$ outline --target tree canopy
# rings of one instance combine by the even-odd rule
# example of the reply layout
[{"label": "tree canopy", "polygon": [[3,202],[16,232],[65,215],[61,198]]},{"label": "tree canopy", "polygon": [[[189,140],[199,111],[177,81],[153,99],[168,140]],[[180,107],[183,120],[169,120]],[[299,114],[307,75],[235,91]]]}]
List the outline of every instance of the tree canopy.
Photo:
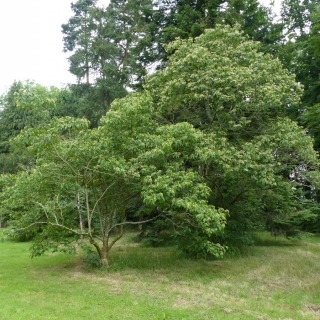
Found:
[{"label": "tree canopy", "polygon": [[214,205],[229,210],[229,215],[226,230],[231,229],[229,235],[242,236],[255,225],[264,223],[272,228],[275,220],[280,220],[299,212],[304,207],[302,199],[297,196],[306,181],[316,184],[318,165],[317,154],[313,151],[312,140],[306,135],[305,131],[287,118],[288,109],[295,108],[299,105],[299,99],[302,93],[302,88],[295,80],[293,75],[288,74],[279,61],[258,51],[257,43],[250,41],[236,28],[217,26],[212,30],[208,30],[194,41],[190,40],[177,40],[166,48],[174,52],[166,69],[151,76],[146,83],[146,89],[150,91],[162,121],[174,123],[186,121],[205,132],[211,140],[210,146],[216,146],[214,152],[202,153],[205,166],[201,167],[202,173],[211,189],[210,201]]}]

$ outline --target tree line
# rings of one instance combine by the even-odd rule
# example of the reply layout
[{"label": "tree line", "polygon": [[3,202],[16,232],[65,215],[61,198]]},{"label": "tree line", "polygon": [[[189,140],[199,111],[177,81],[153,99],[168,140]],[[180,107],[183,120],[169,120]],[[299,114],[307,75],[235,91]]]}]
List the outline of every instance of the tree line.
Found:
[{"label": "tree line", "polygon": [[114,0],[106,7],[99,7],[96,0],[79,0],[71,4],[73,15],[62,27],[65,51],[69,51],[70,72],[77,76],[78,82],[62,89],[49,88],[30,82],[15,82],[1,98],[0,124],[1,216],[9,225],[11,234],[21,238],[33,238],[32,256],[40,255],[48,249],[72,251],[77,243],[86,238],[98,254],[102,264],[108,264],[109,252],[129,226],[142,226],[141,237],[151,237],[156,243],[162,230],[169,230],[175,244],[189,255],[198,258],[221,257],[233,246],[252,243],[251,231],[264,230],[290,237],[297,237],[304,231],[317,232],[320,225],[318,204],[319,162],[317,151],[319,147],[318,119],[319,97],[320,8],[317,1],[283,0],[280,20],[276,20],[271,8],[264,7],[254,0],[182,1]]}]

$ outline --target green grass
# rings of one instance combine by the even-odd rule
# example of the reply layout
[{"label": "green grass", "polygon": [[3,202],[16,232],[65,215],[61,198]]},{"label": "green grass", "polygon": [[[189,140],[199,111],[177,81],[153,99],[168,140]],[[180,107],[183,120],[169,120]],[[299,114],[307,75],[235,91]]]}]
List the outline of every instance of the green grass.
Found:
[{"label": "green grass", "polygon": [[143,247],[130,241],[132,235],[128,236],[114,248],[110,258],[112,265],[108,269],[90,270],[84,265],[81,258],[64,254],[47,254],[43,257],[30,259],[29,243],[17,243],[6,240],[0,244],[0,320],[31,319],[173,319],[292,319],[320,319],[320,238],[315,237],[298,242],[290,242],[284,239],[276,240],[266,234],[261,233],[256,246],[246,248],[233,257],[220,261],[192,261],[187,259],[172,247],[158,248]]}]

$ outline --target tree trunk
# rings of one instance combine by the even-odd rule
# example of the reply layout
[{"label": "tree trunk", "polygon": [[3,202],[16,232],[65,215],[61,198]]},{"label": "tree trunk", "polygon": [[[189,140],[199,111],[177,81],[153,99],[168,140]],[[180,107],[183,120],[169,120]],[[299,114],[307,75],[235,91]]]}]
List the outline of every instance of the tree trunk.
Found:
[{"label": "tree trunk", "polygon": [[94,238],[90,236],[90,242],[96,249],[98,253],[100,260],[101,265],[103,266],[107,266],[108,264],[108,251],[104,249],[106,248],[103,245],[102,251],[100,247],[94,239]]},{"label": "tree trunk", "polygon": [[100,262],[102,266],[108,266],[109,263],[108,258],[109,251],[108,244],[108,237],[106,236],[104,236],[102,249],[101,251]]},{"label": "tree trunk", "polygon": [[80,198],[80,193],[78,190],[77,195],[77,207],[79,219],[79,227],[81,231],[84,231],[85,228],[83,219],[81,211]]},{"label": "tree trunk", "polygon": [[102,256],[100,260],[101,266],[107,266],[109,265],[108,256],[108,252],[104,252],[103,250],[102,255]]}]

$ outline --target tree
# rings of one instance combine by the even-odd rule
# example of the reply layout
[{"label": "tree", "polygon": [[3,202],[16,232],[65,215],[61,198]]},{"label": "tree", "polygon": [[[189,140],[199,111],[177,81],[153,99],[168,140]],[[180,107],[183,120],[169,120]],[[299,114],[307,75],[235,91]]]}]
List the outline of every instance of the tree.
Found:
[{"label": "tree", "polygon": [[77,2],[71,4],[71,8],[75,15],[69,20],[68,24],[62,24],[62,33],[65,34],[64,41],[64,51],[66,52],[70,51],[75,53],[69,57],[70,65],[70,72],[75,75],[80,79],[85,76],[88,84],[90,81],[90,77],[91,69],[93,69],[92,58],[92,40],[95,30],[95,26],[90,15],[90,9],[94,8],[96,4],[97,0],[78,0]]},{"label": "tree", "polygon": [[151,28],[153,47],[157,52],[157,59],[160,67],[165,67],[169,52],[167,52],[163,49],[163,45],[167,44],[178,38],[185,39],[190,38],[194,39],[203,33],[205,29],[214,28],[218,24],[223,24],[231,26],[239,24],[244,31],[252,40],[256,40],[261,42],[261,51],[273,53],[277,50],[277,45],[281,38],[282,25],[274,22],[271,10],[263,6],[256,0],[230,0],[226,1],[222,0],[211,1],[197,0],[178,0],[174,1],[160,0],[156,4],[152,17],[153,28]]},{"label": "tree", "polygon": [[[90,72],[96,81],[104,82],[106,87],[117,91],[119,91],[116,86],[128,87],[141,80],[145,73],[145,66],[140,57],[148,40],[149,33],[147,21],[147,17],[152,9],[152,1],[148,0],[134,1],[130,0],[122,1],[112,0],[107,8],[102,8],[97,6],[95,1],[88,1],[80,0],[71,6],[75,15],[69,20],[68,24],[62,24],[62,31],[65,35],[64,40],[64,50],[73,52],[69,59],[70,63],[70,71],[77,76],[79,80],[85,76],[88,84]],[[108,101],[109,104],[113,101]]]},{"label": "tree", "polygon": [[50,114],[55,106],[55,101],[59,93],[59,89],[52,87],[48,89],[38,84],[29,81],[25,82],[14,82],[6,94],[3,95],[0,99],[0,168],[0,172],[4,173],[9,172],[16,172],[19,166],[29,163],[32,160],[21,150],[14,152],[10,146],[10,140],[19,134],[25,127],[34,127],[45,120],[50,118]]},{"label": "tree", "polygon": [[304,93],[301,100],[301,106],[290,116],[298,121],[302,111],[307,106],[311,106],[320,101],[318,96],[319,82],[318,76],[319,72],[318,64],[319,38],[318,32],[319,28],[319,6],[317,1],[311,0],[306,1],[294,0],[285,0],[282,4],[281,16],[283,25],[283,33],[285,40],[280,48],[278,52],[278,56],[288,70],[292,73],[296,74],[296,80],[304,86]]},{"label": "tree", "polygon": [[[33,255],[37,255],[49,248],[68,250],[74,240],[88,238],[99,254],[101,263],[108,264],[109,252],[115,243],[123,234],[125,224],[140,224],[160,217],[170,217],[177,226],[181,223],[180,232],[187,233],[188,227],[197,225],[198,234],[192,236],[199,241],[200,237],[208,237],[223,229],[226,211],[207,204],[208,189],[200,175],[193,169],[186,170],[184,164],[205,137],[189,124],[179,124],[171,126],[158,126],[154,120],[152,104],[147,94],[131,96],[113,103],[111,111],[102,119],[101,126],[97,129],[89,130],[87,120],[69,118],[55,119],[47,126],[26,130],[15,140],[18,145],[29,145],[29,151],[37,157],[36,167],[12,176],[3,176],[2,210],[10,215],[12,228],[25,232],[36,232],[37,240],[33,247]],[[145,207],[157,207],[158,216],[148,218],[144,221],[128,220],[127,207],[137,197],[142,198]],[[201,244],[202,250],[217,256],[223,255],[225,249],[218,244],[207,241]]]},{"label": "tree", "polygon": [[[319,132],[317,119],[319,119],[319,104],[320,100],[319,91],[319,54],[320,46],[319,35],[320,11],[318,1],[305,1],[287,0],[283,2],[282,15],[285,27],[286,36],[288,40],[283,46],[281,57],[289,71],[296,74],[296,79],[303,85],[304,90],[300,105],[296,109],[289,113],[290,117],[298,121],[306,127],[308,133],[314,140],[314,146],[317,151],[319,150]],[[319,198],[318,191],[311,185],[307,183],[303,189],[305,196],[313,201],[314,207],[311,211],[316,213],[317,219],[317,223],[312,219],[303,225],[309,230],[319,230],[319,212],[317,203]]]},{"label": "tree", "polygon": [[205,130],[212,130],[232,136],[233,132],[244,139],[249,139],[264,130],[265,126],[279,117],[286,115],[286,109],[293,108],[298,105],[302,90],[301,86],[295,82],[294,76],[288,75],[286,70],[282,70],[280,61],[258,52],[259,43],[248,40],[238,26],[234,28],[218,26],[214,29],[207,31],[205,35],[199,37],[194,40],[178,40],[167,46],[167,50],[174,53],[170,59],[170,65],[165,71],[156,73],[148,78],[145,88],[152,92],[160,112],[168,120],[172,122],[187,121]]},{"label": "tree", "polygon": [[[17,148],[13,148],[10,141],[20,134],[23,129],[30,127],[34,127],[40,124],[44,124],[48,121],[55,106],[56,99],[59,94],[59,89],[52,87],[48,89],[38,84],[29,81],[23,82],[14,82],[11,86],[7,93],[0,97],[0,174],[15,173],[22,170],[33,167],[35,158],[28,153],[25,147]],[[3,222],[9,219],[9,215],[2,213],[1,218]]]},{"label": "tree", "polygon": [[317,5],[317,1],[313,0],[283,0],[281,8],[281,17],[286,27],[287,36],[290,38],[297,38],[306,34],[307,34],[311,24],[311,14]]},{"label": "tree", "polygon": [[318,5],[311,13],[310,21],[310,25],[307,25],[310,29],[309,33],[300,39],[297,43],[297,47],[296,56],[293,61],[296,65],[297,80],[303,84],[305,89],[304,94],[302,100],[303,106],[312,106],[315,104],[320,102],[320,93],[319,95],[320,83],[319,77],[320,69],[319,70],[320,57],[319,53],[320,47],[320,37],[319,33],[320,29],[320,6]]},{"label": "tree", "polygon": [[0,121],[1,142],[0,146],[1,150],[1,153],[7,153],[9,150],[9,139],[14,136],[20,133],[22,121],[15,121],[14,117],[16,116],[16,104],[14,100],[14,93],[21,89],[22,85],[20,82],[14,82],[6,94],[1,97],[1,112]]},{"label": "tree", "polygon": [[[121,83],[126,87],[134,88],[142,82],[150,63],[148,55],[146,51],[150,42],[149,17],[152,13],[154,3],[150,0],[141,0],[137,1],[129,0],[123,1],[115,0],[111,0],[109,5],[105,10],[100,12],[103,22],[100,26],[99,34],[97,38],[96,45],[97,52],[101,61],[101,66],[100,70],[101,74],[100,78],[104,79],[111,73],[115,78],[118,74],[120,84]],[[110,46],[113,46],[113,56],[110,55]]]},{"label": "tree", "polygon": [[[194,40],[178,40],[167,46],[167,50],[173,53],[166,69],[149,77],[145,87],[151,94],[155,103],[157,113],[164,122],[177,123],[183,121],[187,121],[208,134],[209,144],[213,149],[207,153],[202,150],[201,158],[205,165],[200,167],[198,163],[191,164],[198,167],[211,189],[210,203],[217,207],[221,207],[229,211],[228,220],[223,238],[247,239],[245,232],[259,225],[272,225],[271,221],[296,214],[309,204],[297,195],[307,180],[314,186],[317,184],[318,160],[312,146],[312,140],[293,122],[285,118],[289,108],[295,109],[298,105],[302,90],[299,84],[295,82],[294,76],[288,74],[279,61],[268,55],[258,52],[259,44],[248,40],[238,28],[216,26],[215,30],[208,30],[202,35]],[[277,201],[269,201],[277,197]]]},{"label": "tree", "polygon": [[[105,114],[114,99],[124,97],[129,88],[139,89],[149,63],[147,54],[143,54],[149,41],[149,31],[147,17],[152,7],[152,0],[130,1],[111,1],[107,8],[98,7],[95,1],[86,1],[80,0],[71,5],[74,15],[67,24],[62,25],[64,36],[64,50],[72,53],[69,59],[70,63],[70,71],[77,76],[79,84],[69,86],[74,95],[78,100],[80,112],[93,124],[97,125],[101,116]],[[79,83],[85,75],[87,83]]]}]

